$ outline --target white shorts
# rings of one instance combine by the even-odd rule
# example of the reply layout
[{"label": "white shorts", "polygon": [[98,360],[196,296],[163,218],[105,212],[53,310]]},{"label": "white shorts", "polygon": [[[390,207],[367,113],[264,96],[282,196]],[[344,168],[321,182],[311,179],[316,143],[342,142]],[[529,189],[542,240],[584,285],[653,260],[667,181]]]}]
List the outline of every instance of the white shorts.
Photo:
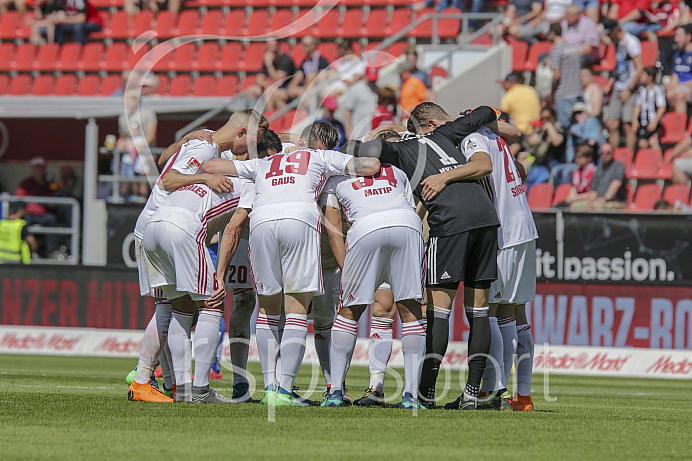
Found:
[{"label": "white shorts", "polygon": [[408,227],[389,227],[376,230],[359,239],[346,253],[341,280],[342,291],[341,298],[343,306],[365,305],[374,303],[374,292],[385,282],[390,284],[395,301],[411,299],[423,303],[425,276],[425,257],[424,244],[420,233]]},{"label": "white shorts", "polygon": [[194,301],[204,300],[214,292],[216,281],[216,274],[213,262],[207,248],[177,226],[168,222],[158,221],[148,223],[144,231],[143,247],[151,263],[147,275],[148,283],[151,288],[161,287],[169,301],[189,294]]},{"label": "white shorts", "polygon": [[521,304],[534,301],[536,289],[536,239],[528,242],[503,249],[498,251],[498,277],[491,285],[489,302],[495,304],[505,303],[512,304]]},{"label": "white shorts", "polygon": [[250,255],[251,273],[255,292],[259,295],[270,296],[280,292],[289,293],[323,293],[321,269],[320,233],[304,222],[294,219],[281,219],[261,223],[255,226],[250,233]]},{"label": "white shorts", "polygon": [[332,320],[336,315],[336,311],[339,304],[341,271],[338,267],[330,270],[323,270],[322,275],[324,294],[314,296],[312,302],[312,309],[308,315],[308,319],[313,320],[317,318],[332,316]]},{"label": "white shorts", "polygon": [[164,298],[165,296],[163,292],[160,288],[150,288],[147,276],[151,266],[151,263],[144,250],[143,245],[143,240],[135,235],[135,254],[138,270],[140,290],[140,296],[151,296],[157,298]]},{"label": "white shorts", "polygon": [[245,239],[240,239],[236,250],[229,266],[226,281],[225,279],[226,288],[231,289],[235,291],[253,288],[250,272],[249,251],[249,240]]}]

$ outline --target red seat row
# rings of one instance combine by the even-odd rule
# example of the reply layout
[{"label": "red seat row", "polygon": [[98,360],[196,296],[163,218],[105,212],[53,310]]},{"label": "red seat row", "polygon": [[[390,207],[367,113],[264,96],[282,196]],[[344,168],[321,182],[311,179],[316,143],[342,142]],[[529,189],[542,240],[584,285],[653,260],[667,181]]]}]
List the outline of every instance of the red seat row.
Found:
[{"label": "red seat row", "polygon": [[[662,199],[672,205],[678,201],[684,204],[688,204],[692,205],[690,201],[690,187],[685,185],[669,185],[664,192],[658,184],[646,184],[638,187],[634,195],[630,188],[628,201],[629,209],[639,211],[652,211],[656,202]],[[549,183],[542,183],[532,186],[529,191],[528,198],[529,205],[532,210],[544,210],[563,202],[566,199],[572,184],[563,184],[555,188]]]}]

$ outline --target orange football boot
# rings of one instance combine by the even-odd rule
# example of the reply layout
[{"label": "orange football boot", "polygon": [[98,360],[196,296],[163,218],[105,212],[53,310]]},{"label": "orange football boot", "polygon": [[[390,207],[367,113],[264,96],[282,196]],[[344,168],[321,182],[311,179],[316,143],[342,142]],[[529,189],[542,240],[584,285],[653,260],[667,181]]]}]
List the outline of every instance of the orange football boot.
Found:
[{"label": "orange football boot", "polygon": [[165,395],[159,390],[155,388],[148,383],[142,384],[133,381],[128,390],[128,400],[135,401],[143,401],[168,403],[172,403],[173,399]]},{"label": "orange football boot", "polygon": [[526,396],[522,396],[517,393],[511,400],[512,407],[513,411],[533,411],[533,405],[532,400],[530,395]]}]

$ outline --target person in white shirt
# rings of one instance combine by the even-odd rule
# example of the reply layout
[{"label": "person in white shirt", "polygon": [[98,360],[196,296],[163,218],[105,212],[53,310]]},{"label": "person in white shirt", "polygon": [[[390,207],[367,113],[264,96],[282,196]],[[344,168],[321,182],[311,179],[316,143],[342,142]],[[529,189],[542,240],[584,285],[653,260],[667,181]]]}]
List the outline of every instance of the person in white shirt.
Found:
[{"label": "person in white shirt", "polygon": [[[353,158],[335,151],[307,148],[259,159],[236,162],[218,159],[209,162],[205,167],[206,171],[249,179],[255,183],[256,196],[250,218],[250,259],[253,283],[259,299],[260,311],[257,322],[257,341],[265,384],[266,403],[283,406],[304,406],[310,404],[291,390],[303,358],[307,333],[307,310],[314,294],[322,292],[320,253],[320,234],[321,216],[316,202],[329,176],[345,174],[372,175],[380,169],[379,160]],[[278,324],[283,300],[285,308],[286,322],[280,345],[282,372],[278,389],[273,389],[278,343]],[[308,146],[317,146],[310,135]]]}]

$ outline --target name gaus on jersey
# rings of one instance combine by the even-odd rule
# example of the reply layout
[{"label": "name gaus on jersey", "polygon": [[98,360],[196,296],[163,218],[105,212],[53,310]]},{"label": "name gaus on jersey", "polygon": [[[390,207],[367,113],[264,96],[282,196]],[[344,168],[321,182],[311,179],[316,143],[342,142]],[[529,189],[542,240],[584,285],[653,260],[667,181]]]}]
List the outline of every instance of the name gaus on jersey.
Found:
[{"label": "name gaus on jersey", "polygon": [[270,185],[274,186],[277,186],[287,184],[295,184],[295,177],[291,176],[288,176],[284,177],[273,178]]},{"label": "name gaus on jersey", "polygon": [[201,198],[205,197],[207,193],[207,190],[197,185],[191,184],[193,185],[189,185],[181,187],[177,190],[188,191],[190,191],[195,193]]}]

